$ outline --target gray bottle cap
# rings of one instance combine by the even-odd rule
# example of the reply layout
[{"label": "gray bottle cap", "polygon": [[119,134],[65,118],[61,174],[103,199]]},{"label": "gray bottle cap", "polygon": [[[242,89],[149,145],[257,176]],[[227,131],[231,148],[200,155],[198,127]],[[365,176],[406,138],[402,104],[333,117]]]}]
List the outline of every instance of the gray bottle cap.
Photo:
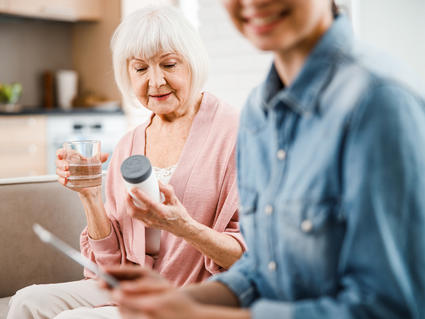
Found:
[{"label": "gray bottle cap", "polygon": [[124,179],[129,183],[133,184],[137,184],[143,182],[148,179],[152,171],[152,167],[150,162],[148,158],[142,155],[134,155],[129,157],[122,163],[121,168],[121,172]]}]

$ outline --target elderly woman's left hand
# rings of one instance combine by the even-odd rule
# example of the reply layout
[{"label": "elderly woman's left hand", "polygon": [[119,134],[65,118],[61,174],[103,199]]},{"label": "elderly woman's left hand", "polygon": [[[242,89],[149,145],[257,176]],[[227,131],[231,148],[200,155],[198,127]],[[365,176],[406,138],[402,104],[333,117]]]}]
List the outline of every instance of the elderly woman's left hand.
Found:
[{"label": "elderly woman's left hand", "polygon": [[138,207],[134,204],[133,199],[129,194],[127,198],[127,213],[134,218],[136,218],[144,222],[147,227],[162,229],[172,233],[177,236],[181,236],[185,234],[187,228],[193,220],[175,194],[171,185],[165,185],[159,182],[159,186],[160,192],[164,195],[165,199],[162,203],[155,202],[145,193],[136,187],[132,188],[131,191],[136,201],[142,204],[143,207]]}]

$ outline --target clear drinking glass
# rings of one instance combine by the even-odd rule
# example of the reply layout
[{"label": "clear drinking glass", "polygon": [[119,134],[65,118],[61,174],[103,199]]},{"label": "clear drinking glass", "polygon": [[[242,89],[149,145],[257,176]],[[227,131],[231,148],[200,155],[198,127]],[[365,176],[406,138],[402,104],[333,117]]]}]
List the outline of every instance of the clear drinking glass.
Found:
[{"label": "clear drinking glass", "polygon": [[80,141],[70,141],[64,143],[64,148],[66,151],[66,155],[65,160],[68,160],[70,175],[68,178],[67,186],[71,188],[83,188],[100,186],[102,182],[102,164],[100,160],[100,141],[94,140],[84,140]]}]

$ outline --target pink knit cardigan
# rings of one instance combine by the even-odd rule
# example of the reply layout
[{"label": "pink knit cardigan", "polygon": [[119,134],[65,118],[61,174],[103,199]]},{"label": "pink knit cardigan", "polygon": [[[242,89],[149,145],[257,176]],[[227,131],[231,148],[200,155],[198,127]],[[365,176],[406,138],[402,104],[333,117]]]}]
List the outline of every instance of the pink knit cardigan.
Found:
[{"label": "pink knit cardigan", "polygon": [[[225,104],[212,95],[205,92],[198,112],[193,121],[190,132],[170,182],[177,196],[192,217],[199,222],[208,226],[219,232],[225,233],[237,239],[241,246],[245,249],[238,222],[238,203],[235,162],[235,149],[238,121],[239,116],[238,111]],[[170,233],[162,231],[159,258],[154,262],[150,256],[145,255],[145,230],[143,222],[132,218],[126,213],[125,200],[127,193],[120,172],[120,165],[129,155],[144,154],[145,138],[145,131],[149,123],[147,122],[130,131],[121,140],[114,151],[108,170],[105,192],[106,198],[105,207],[112,224],[112,232],[105,239],[95,240],[88,237],[87,228],[82,231],[80,243],[82,254],[94,261],[99,265],[133,263],[152,267],[176,285],[180,286],[204,280],[213,274],[224,270],[181,238],[177,237]],[[86,277],[94,277],[89,271],[85,270]]]}]

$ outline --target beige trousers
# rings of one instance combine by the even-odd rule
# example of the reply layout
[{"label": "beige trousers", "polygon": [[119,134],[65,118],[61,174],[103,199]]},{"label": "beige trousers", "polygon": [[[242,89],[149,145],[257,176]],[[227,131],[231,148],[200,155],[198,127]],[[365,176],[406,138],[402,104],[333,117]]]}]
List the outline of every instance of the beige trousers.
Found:
[{"label": "beige trousers", "polygon": [[94,318],[105,319],[120,318],[119,312],[116,306],[108,306],[98,307],[110,303],[109,292],[99,288],[95,280],[89,279],[64,283],[36,285],[29,286],[18,291],[10,300],[7,319],[48,319],[52,318],[59,319]]}]

